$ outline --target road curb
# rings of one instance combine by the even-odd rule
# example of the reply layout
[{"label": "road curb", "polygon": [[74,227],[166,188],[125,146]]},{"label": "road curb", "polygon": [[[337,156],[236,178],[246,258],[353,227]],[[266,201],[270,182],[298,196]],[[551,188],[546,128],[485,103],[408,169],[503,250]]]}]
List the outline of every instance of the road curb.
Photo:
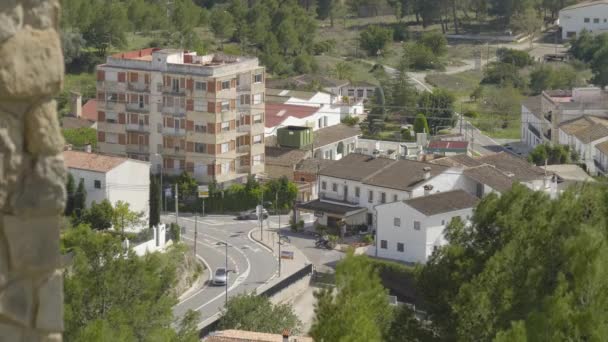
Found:
[{"label": "road curb", "polygon": [[267,250],[271,253],[276,256],[276,255],[272,247],[269,246],[265,243],[253,237],[253,232],[258,229],[257,227],[252,229],[248,232],[248,236],[249,240],[255,243],[256,243]]}]

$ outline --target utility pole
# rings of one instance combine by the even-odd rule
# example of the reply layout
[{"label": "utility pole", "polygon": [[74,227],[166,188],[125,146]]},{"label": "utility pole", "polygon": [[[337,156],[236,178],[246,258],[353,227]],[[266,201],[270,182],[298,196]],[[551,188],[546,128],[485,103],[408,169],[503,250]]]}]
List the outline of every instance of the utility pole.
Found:
[{"label": "utility pole", "polygon": [[175,221],[176,219],[175,223],[179,226],[178,219],[178,185],[176,182],[175,187]]},{"label": "utility pole", "polygon": [[262,189],[261,195],[260,210],[258,214],[258,219],[260,223],[260,236],[262,242],[263,240],[263,209],[264,211],[263,202],[263,191]]},{"label": "utility pole", "polygon": [[[279,278],[281,275],[281,233],[280,216],[280,212],[278,212],[278,189],[275,195],[275,209],[278,213],[279,219],[277,235],[278,237],[278,268],[279,266],[278,272]],[[294,221],[295,223],[295,218]]]},{"label": "utility pole", "polygon": [[225,244],[225,265],[226,275],[225,294],[225,304],[227,304],[228,298],[228,284],[229,280],[228,263],[228,243],[226,239]]}]

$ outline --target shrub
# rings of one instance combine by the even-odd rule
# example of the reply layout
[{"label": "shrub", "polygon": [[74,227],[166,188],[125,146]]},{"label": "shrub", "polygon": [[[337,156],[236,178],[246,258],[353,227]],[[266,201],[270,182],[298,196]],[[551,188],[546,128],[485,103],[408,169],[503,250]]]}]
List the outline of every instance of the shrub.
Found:
[{"label": "shrub", "polygon": [[372,244],[374,241],[374,239],[372,235],[370,234],[363,236],[363,242],[368,244]]},{"label": "shrub", "polygon": [[361,32],[359,40],[362,48],[367,51],[369,56],[375,56],[379,50],[385,50],[386,46],[392,39],[393,34],[392,30],[375,25],[370,26]]},{"label": "shrub", "polygon": [[406,26],[402,24],[398,24],[394,26],[393,31],[393,41],[401,42],[409,39],[410,34]]},{"label": "shrub", "polygon": [[405,49],[406,49],[405,53],[408,55],[410,62],[410,67],[417,70],[432,69],[436,69],[441,67],[440,63],[438,59],[433,53],[431,49],[424,45],[417,43],[413,44],[408,44]]},{"label": "shrub", "polygon": [[525,51],[518,50],[506,48],[499,48],[496,53],[497,57],[500,62],[514,65],[520,68],[533,64],[534,61],[532,57]]},{"label": "shrub", "polygon": [[434,56],[441,56],[447,54],[447,40],[445,37],[445,35],[438,31],[432,31],[423,33],[419,39],[419,44],[420,44],[430,49]]},{"label": "shrub", "polygon": [[476,111],[472,110],[468,110],[463,114],[465,117],[472,118],[477,118],[481,115]]},{"label": "shrub", "polygon": [[169,232],[170,238],[176,242],[179,242],[181,238],[181,230],[178,224],[174,223],[171,223],[169,227]]},{"label": "shrub", "polygon": [[352,127],[353,126],[359,123],[359,117],[354,117],[349,115],[341,120],[342,123]]}]

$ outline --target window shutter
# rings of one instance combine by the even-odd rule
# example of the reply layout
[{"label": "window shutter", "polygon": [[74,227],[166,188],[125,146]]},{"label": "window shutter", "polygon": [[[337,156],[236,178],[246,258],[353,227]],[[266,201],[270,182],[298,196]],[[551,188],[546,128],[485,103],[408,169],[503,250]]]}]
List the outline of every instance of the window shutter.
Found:
[{"label": "window shutter", "polygon": [[97,100],[103,102],[105,102],[105,92],[98,92],[97,95]]},{"label": "window shutter", "polygon": [[232,79],[231,82],[231,88],[236,88],[236,79]]},{"label": "window shutter", "polygon": [[245,123],[246,125],[250,125],[251,123],[251,117],[250,115],[246,115],[245,118]]},{"label": "window shutter", "polygon": [[167,168],[174,168],[174,160],[170,158],[167,158]]},{"label": "window shutter", "polygon": [[229,150],[235,150],[235,141],[230,141],[229,146]]},{"label": "window shutter", "polygon": [[187,120],[186,123],[186,130],[189,131],[193,131],[194,129],[194,122],[191,120]]},{"label": "window shutter", "polygon": [[230,169],[233,173],[235,170],[235,162],[234,160],[230,162]]},{"label": "window shutter", "polygon": [[126,139],[125,134],[118,134],[118,143],[121,145],[125,145],[126,143]]},{"label": "window shutter", "polygon": [[185,140],[181,139],[179,143],[180,149],[184,149],[185,151],[186,147],[186,143]]},{"label": "window shutter", "polygon": [[98,70],[97,73],[97,81],[105,81],[105,71],[101,70]]},{"label": "window shutter", "polygon": [[209,164],[208,166],[207,164],[207,174],[210,175],[214,175],[214,171],[215,169],[213,164]]},{"label": "window shutter", "polygon": [[191,99],[187,99],[186,102],[186,110],[191,111],[193,111],[193,100]]},{"label": "window shutter", "polygon": [[213,144],[208,144],[207,143],[206,148],[207,153],[214,155],[216,154],[215,151],[216,153],[215,145]]},{"label": "window shutter", "polygon": [[194,163],[192,162],[186,162],[186,171],[190,172],[194,172]]},{"label": "window shutter", "polygon": [[185,129],[186,121],[185,119],[180,119],[179,124],[181,126],[178,126],[182,129]]},{"label": "window shutter", "polygon": [[208,92],[215,93],[216,91],[215,85],[216,85],[215,81],[208,81],[207,90]]},{"label": "window shutter", "polygon": [[221,111],[221,103],[216,103],[216,106],[214,114],[215,113],[221,113],[222,109]]},{"label": "window shutter", "polygon": [[231,120],[230,123],[230,130],[234,130],[236,127],[236,122],[235,120]]},{"label": "window shutter", "polygon": [[189,152],[193,152],[194,148],[194,143],[192,142],[187,142],[186,145],[186,151]]},{"label": "window shutter", "polygon": [[186,82],[186,88],[189,90],[193,90],[193,86],[194,82],[193,79],[189,78]]},{"label": "window shutter", "polygon": [[138,114],[129,114],[130,118],[129,117],[129,122],[132,124],[138,124]]},{"label": "window shutter", "polygon": [[251,143],[251,137],[250,135],[246,135],[245,137],[244,135],[245,141],[245,145],[250,145]]},{"label": "window shutter", "polygon": [[218,175],[222,174],[221,173],[221,166],[222,165],[219,164],[215,165],[215,173]]},{"label": "window shutter", "polygon": [[217,154],[221,154],[221,144],[217,144],[215,145],[216,153]]},{"label": "window shutter", "polygon": [[207,112],[211,113],[215,113],[216,111],[215,112],[216,107],[215,106],[215,102],[208,102],[208,105]]},{"label": "window shutter", "polygon": [[146,135],[145,134],[144,143],[146,146],[149,145],[149,137],[150,136]]},{"label": "window shutter", "polygon": [[185,78],[180,78],[179,83],[180,88],[184,88],[186,87],[185,84]]},{"label": "window shutter", "polygon": [[150,116],[146,115],[144,117],[144,123],[145,125],[149,125],[149,117]]},{"label": "window shutter", "polygon": [[174,126],[174,119],[170,117],[166,119],[166,123],[167,127],[173,128]]},{"label": "window shutter", "polygon": [[216,87],[216,91],[221,91],[222,89],[221,82],[219,81],[217,81],[215,87]]},{"label": "window shutter", "polygon": [[126,79],[126,75],[125,72],[118,72],[118,82],[124,83]]},{"label": "window shutter", "polygon": [[144,74],[144,82],[145,84],[149,84],[150,82],[150,78],[149,74]]},{"label": "window shutter", "polygon": [[214,134],[216,133],[215,126],[216,128],[215,123],[208,123],[207,126],[208,126],[207,129],[209,133]]},{"label": "window shutter", "polygon": [[130,75],[130,82],[138,82],[138,75],[139,77],[138,73],[135,72],[131,72]]},{"label": "window shutter", "polygon": [[230,102],[230,109],[233,110],[236,108],[236,101],[235,99],[231,99]]},{"label": "window shutter", "polygon": [[97,135],[98,141],[99,142],[105,142],[105,132],[101,131],[98,131]]},{"label": "window shutter", "polygon": [[123,103],[127,102],[125,100],[125,94],[123,93],[119,93],[118,96],[118,101],[119,103]]},{"label": "window shutter", "polygon": [[221,133],[221,123],[216,123],[215,131],[219,133],[220,131]]},{"label": "window shutter", "polygon": [[144,95],[144,102],[146,105],[149,104],[149,95]]},{"label": "window shutter", "polygon": [[165,81],[164,86],[170,86],[171,84],[171,77],[169,76],[165,76],[164,81],[164,83]]},{"label": "window shutter", "polygon": [[98,111],[98,121],[103,122],[105,122],[106,118],[105,120],[105,112],[101,111]]},{"label": "window shutter", "polygon": [[125,124],[125,114],[123,113],[119,113],[118,116],[118,123],[121,124]]}]

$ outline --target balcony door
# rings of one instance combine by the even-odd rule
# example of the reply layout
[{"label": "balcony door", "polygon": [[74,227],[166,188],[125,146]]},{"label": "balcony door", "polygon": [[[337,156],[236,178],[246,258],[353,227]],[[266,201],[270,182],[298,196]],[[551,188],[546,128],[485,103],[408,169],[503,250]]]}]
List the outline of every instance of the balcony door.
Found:
[{"label": "balcony door", "polygon": [[344,187],[344,201],[348,201],[348,187],[346,184]]}]

